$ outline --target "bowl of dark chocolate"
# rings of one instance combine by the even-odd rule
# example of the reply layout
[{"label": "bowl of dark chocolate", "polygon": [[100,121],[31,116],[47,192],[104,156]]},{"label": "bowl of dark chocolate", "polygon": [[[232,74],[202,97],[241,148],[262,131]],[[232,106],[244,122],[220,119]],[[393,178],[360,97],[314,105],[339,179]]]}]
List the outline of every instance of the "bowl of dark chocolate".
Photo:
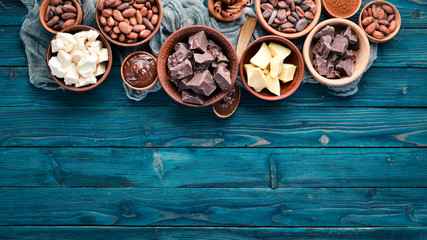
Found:
[{"label": "bowl of dark chocolate", "polygon": [[[242,81],[249,92],[255,96],[261,99],[271,101],[275,101],[283,99],[288,97],[294,93],[299,87],[302,81],[304,73],[304,64],[302,56],[300,52],[296,46],[292,42],[285,38],[278,36],[272,35],[268,35],[257,39],[254,41],[246,48],[241,57],[240,64],[240,74],[242,78]],[[296,66],[296,69],[293,80],[286,83],[280,82],[280,95],[278,96],[272,93],[265,88],[261,92],[256,92],[253,88],[248,85],[248,81],[246,72],[244,68],[244,64],[249,64],[251,59],[258,51],[263,43],[272,43],[270,42],[278,43],[278,44],[291,50],[291,54],[287,57],[286,56],[285,62]]]},{"label": "bowl of dark chocolate", "polygon": [[317,81],[330,86],[341,86],[346,85],[354,81],[362,75],[366,68],[369,62],[370,52],[370,48],[369,41],[364,32],[358,25],[349,20],[337,18],[333,18],[324,21],[317,25],[307,37],[304,43],[303,50],[304,61],[308,70]]},{"label": "bowl of dark chocolate", "polygon": [[158,80],[157,69],[157,61],[155,57],[148,53],[143,51],[138,51],[132,53],[125,58],[122,64],[121,69],[121,75],[124,82],[127,86],[135,90],[147,90],[151,88],[156,84]]},{"label": "bowl of dark chocolate", "polygon": [[174,100],[184,105],[192,107],[203,107],[211,105],[223,98],[231,89],[236,80],[238,72],[238,58],[233,46],[229,40],[220,32],[210,27],[199,25],[195,25],[180,29],[168,37],[161,47],[158,57],[157,71],[159,76],[159,80],[166,93]]}]

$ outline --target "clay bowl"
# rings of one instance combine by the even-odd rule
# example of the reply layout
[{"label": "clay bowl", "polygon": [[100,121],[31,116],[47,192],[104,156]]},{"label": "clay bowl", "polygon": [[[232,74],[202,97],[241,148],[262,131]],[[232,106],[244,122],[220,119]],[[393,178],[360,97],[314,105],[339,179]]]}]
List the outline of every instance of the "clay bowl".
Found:
[{"label": "clay bowl", "polygon": [[395,16],[394,20],[396,20],[397,25],[395,31],[386,36],[382,39],[378,39],[373,37],[365,32],[364,32],[368,38],[371,42],[379,43],[383,43],[388,41],[394,37],[398,32],[401,26],[401,18],[400,14],[395,6],[388,2],[380,0],[379,0],[368,3],[364,8],[363,8],[359,16],[359,19],[358,24],[360,28],[364,29],[362,25],[362,12],[370,7],[374,4],[378,6],[387,5],[391,7],[394,11]]},{"label": "clay bowl", "polygon": [[[352,12],[349,12],[345,14],[340,14],[336,12],[334,12],[331,8],[330,10],[325,2],[328,1],[328,0],[322,0],[322,6],[326,14],[331,17],[336,18],[349,18],[355,14],[357,13],[357,12],[360,8],[362,1],[360,0],[357,3]],[[329,0],[330,1],[332,0]]]},{"label": "clay bowl", "polygon": [[[155,86],[158,81],[158,73],[155,78],[149,85],[142,87],[136,87],[132,85],[127,81],[126,80],[124,76],[124,65],[127,60],[131,57],[135,55],[144,54],[149,56],[155,61],[155,65],[157,66],[157,62],[156,58],[152,55],[144,51],[137,51],[130,54],[126,57],[122,63],[121,68],[121,76],[123,81],[128,87],[132,89],[141,91],[150,89]],[[156,70],[157,72],[157,68],[156,66]]]},{"label": "clay bowl", "polygon": [[243,8],[240,12],[233,15],[233,17],[229,18],[224,17],[220,14],[216,13],[213,6],[214,6],[215,0],[208,0],[208,9],[211,16],[218,21],[224,22],[228,22],[233,21],[240,17],[243,13],[246,7]]},{"label": "clay bowl", "polygon": [[162,19],[162,8],[160,0],[155,0],[158,7],[159,13],[158,12],[159,18],[158,23],[152,33],[146,38],[138,42],[132,43],[123,43],[119,41],[117,41],[113,39],[106,33],[101,24],[99,18],[100,12],[99,14],[98,7],[99,1],[97,1],[95,12],[95,18],[97,25],[98,28],[102,35],[110,42],[116,45],[124,47],[133,47],[141,45],[148,42],[152,37],[156,34],[160,27]]},{"label": "clay bowl", "polygon": [[300,32],[294,33],[283,33],[275,29],[268,25],[267,21],[264,18],[262,14],[261,4],[261,0],[255,0],[255,9],[257,17],[263,28],[272,34],[287,38],[288,39],[294,39],[299,38],[306,35],[307,34],[314,28],[318,21],[320,17],[321,13],[321,0],[314,0],[315,3],[317,8],[316,13],[313,20],[305,29]]},{"label": "clay bowl", "polygon": [[[261,99],[265,100],[274,101],[283,99],[290,96],[297,90],[301,83],[303,78],[304,72],[304,66],[303,59],[300,52],[296,46],[292,42],[282,37],[273,35],[269,35],[260,38],[252,42],[245,50],[242,55],[240,62],[240,74],[242,78],[242,81],[248,91],[255,96]],[[250,63],[250,59],[257,53],[261,46],[263,42],[269,43],[270,42],[274,42],[279,44],[290,49],[293,52],[283,62],[292,64],[297,67],[294,77],[292,81],[286,83],[280,82],[280,95],[278,96],[265,89],[257,93],[252,87],[248,86],[247,81],[247,77],[244,65]]]},{"label": "clay bowl", "polygon": [[224,54],[229,58],[229,64],[228,66],[232,82],[232,85],[235,83],[238,72],[238,58],[233,46],[227,38],[220,32],[210,27],[199,25],[188,26],[175,32],[166,39],[161,48],[158,57],[158,61],[157,70],[160,82],[163,88],[170,97],[181,104],[192,107],[203,107],[211,105],[215,103],[221,99],[230,91],[232,87],[226,91],[222,91],[219,89],[215,90],[206,100],[203,105],[199,105],[186,103],[181,100],[182,97],[178,90],[169,79],[167,72],[167,59],[172,52],[175,45],[179,42],[187,41],[190,36],[200,31],[205,31],[208,38],[213,41],[221,47]]},{"label": "clay bowl", "polygon": [[[41,6],[40,5],[40,10],[39,14],[40,16],[40,20],[44,28],[48,31],[54,34],[55,34],[59,32],[48,26],[44,19],[45,19],[47,7],[50,5],[51,1],[52,0],[44,0]],[[77,14],[76,22],[74,26],[79,25],[82,21],[82,17],[83,15],[81,7],[77,0],[70,0],[73,2],[73,6],[75,6],[77,11],[76,16]],[[66,29],[61,29],[64,30]]]},{"label": "clay bowl", "polygon": [[[72,91],[78,92],[82,92],[90,90],[100,85],[106,78],[111,70],[113,57],[111,48],[108,42],[99,32],[99,31],[91,27],[83,25],[78,25],[63,30],[60,32],[64,32],[73,34],[83,30],[85,31],[92,30],[97,31],[99,35],[98,39],[102,41],[105,48],[107,48],[109,57],[105,72],[103,75],[97,77],[97,81],[95,84],[89,85],[82,87],[75,87],[71,85],[65,85],[63,78],[58,78],[52,74],[49,65],[48,67],[48,62],[52,56],[54,56],[57,54],[52,54],[51,45],[50,43],[47,50],[46,58],[46,62],[47,68],[49,72],[52,77],[59,85],[65,89]],[[55,36],[52,40],[56,38]]]},{"label": "clay bowl", "polygon": [[[337,18],[326,20],[317,25],[313,30],[307,37],[304,43],[303,50],[303,55],[306,66],[313,77],[318,81],[326,85],[333,86],[342,86],[348,84],[352,82],[362,75],[366,68],[368,64],[370,55],[370,47],[369,42],[364,32],[365,31],[351,21],[345,19]],[[354,51],[356,58],[353,75],[349,77],[344,77],[337,79],[329,79],[322,76],[314,69],[313,62],[313,55],[312,50],[315,44],[314,37],[315,34],[322,29],[327,25],[331,25],[337,30],[345,29],[347,26],[351,26],[353,31],[356,33],[359,39],[359,50]]]}]

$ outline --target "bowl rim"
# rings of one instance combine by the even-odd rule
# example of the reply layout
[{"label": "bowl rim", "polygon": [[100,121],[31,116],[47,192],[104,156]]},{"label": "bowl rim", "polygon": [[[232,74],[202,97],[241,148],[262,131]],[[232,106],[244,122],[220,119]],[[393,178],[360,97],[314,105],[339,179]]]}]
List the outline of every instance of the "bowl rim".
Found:
[{"label": "bowl rim", "polygon": [[[395,37],[395,35],[399,32],[401,25],[401,17],[399,12],[397,8],[392,4],[386,1],[380,0],[376,0],[371,2],[370,2],[364,6],[359,15],[358,22],[359,27],[360,27],[371,42],[378,43],[383,43],[388,41]],[[394,11],[396,23],[397,24],[396,28],[394,32],[386,36],[382,39],[378,39],[366,33],[366,32],[363,27],[362,22],[362,14],[364,10],[373,5],[373,4],[380,5],[387,5],[391,7]]]},{"label": "bowl rim", "polygon": [[[133,52],[126,57],[123,61],[121,65],[121,76],[123,81],[128,87],[132,89],[141,91],[146,90],[148,90],[155,86],[159,79],[157,71],[157,59],[151,54],[145,51],[135,51],[137,52]],[[131,57],[138,54],[144,54],[149,56],[154,60],[156,65],[155,68],[156,72],[156,76],[154,80],[148,85],[144,87],[136,87],[127,82],[124,76],[124,63]]]},{"label": "bowl rim", "polygon": [[[44,12],[42,12],[42,8],[43,9],[45,5],[49,5],[52,0],[44,0],[42,4],[40,5],[39,16],[40,22],[41,22],[43,27],[48,31],[54,34],[56,34],[60,31],[57,31],[49,27],[45,21],[44,20],[45,14],[46,16],[46,11]],[[76,0],[69,0],[73,2],[77,10],[76,17],[76,21],[74,25],[67,28],[61,30],[61,31],[70,28],[76,26],[80,25],[82,21],[83,13],[82,9],[78,1]]]},{"label": "bowl rim", "polygon": [[50,60],[49,55],[52,56],[51,43],[56,37],[57,35],[54,36],[50,42],[48,48],[46,52],[46,63],[49,73],[54,80],[63,88],[71,91],[78,92],[84,92],[92,89],[100,85],[108,76],[111,69],[113,60],[113,56],[111,48],[108,41],[102,36],[98,30],[89,26],[83,25],[77,25],[70,27],[59,32],[67,33],[80,30],[83,31],[93,30],[98,33],[100,38],[108,52],[109,58],[107,64],[106,69],[104,73],[98,81],[94,84],[82,87],[76,87],[71,85],[67,85],[61,81],[55,76],[52,73],[48,64],[49,60]]},{"label": "bowl rim", "polygon": [[306,66],[313,78],[322,83],[326,85],[333,86],[341,86],[346,85],[354,81],[362,75],[367,66],[369,62],[369,57],[367,57],[365,62],[362,62],[363,71],[361,71],[357,74],[353,72],[353,76],[336,79],[328,79],[320,75],[314,68],[312,64],[312,60],[310,57],[310,48],[313,42],[314,35],[320,30],[324,28],[327,25],[331,25],[342,24],[351,26],[354,31],[355,31],[359,38],[359,42],[363,41],[366,46],[367,53],[366,54],[370,57],[370,46],[369,41],[364,32],[358,25],[351,21],[346,19],[340,18],[331,18],[333,19],[328,19],[320,23],[313,29],[307,37],[304,43],[303,48],[303,55]]},{"label": "bowl rim", "polygon": [[125,47],[134,47],[139,46],[148,42],[152,39],[159,29],[161,24],[163,13],[163,11],[160,0],[155,0],[159,11],[158,15],[159,15],[158,23],[157,24],[151,34],[146,38],[138,42],[132,43],[131,44],[127,43],[123,43],[115,40],[110,37],[104,30],[100,23],[98,7],[99,1],[97,1],[97,3],[95,7],[95,20],[98,28],[102,35],[110,42],[118,46]]},{"label": "bowl rim", "polygon": [[267,31],[272,34],[290,39],[294,39],[302,37],[308,34],[316,25],[320,18],[322,10],[322,5],[321,0],[314,0],[317,9],[314,18],[310,24],[303,30],[299,32],[293,33],[283,33],[275,29],[268,25],[262,14],[261,7],[261,0],[255,0],[255,6],[254,6],[257,17],[263,28]]},{"label": "bowl rim", "polygon": [[[233,46],[228,38],[223,34],[219,31],[211,27],[203,25],[193,25],[185,27],[178,30],[173,33],[165,40],[160,49],[158,56],[157,72],[158,74],[159,80],[164,90],[171,98],[177,102],[186,106],[193,107],[205,107],[210,106],[217,102],[225,96],[232,88],[236,80],[238,73],[238,59],[237,54]],[[167,65],[168,64],[163,64],[163,61],[162,57],[165,55],[166,59],[165,63],[167,62],[167,58],[170,54],[170,52],[166,52],[166,47],[172,38],[180,34],[188,29],[197,29],[200,31],[206,30],[210,31],[215,32],[221,36],[222,40],[210,39],[217,43],[218,41],[227,46],[232,50],[233,57],[227,56],[230,60],[230,58],[236,59],[234,66],[236,70],[235,76],[231,76],[232,83],[230,87],[227,91],[223,91],[222,93],[217,96],[217,98],[208,104],[199,105],[183,102],[182,99],[173,95],[166,83],[169,79],[168,75],[162,76],[161,74],[163,65],[166,69]],[[230,67],[231,61],[229,65]]]},{"label": "bowl rim", "polygon": [[355,11],[348,15],[342,16],[337,15],[332,13],[327,7],[325,3],[326,0],[322,0],[322,5],[325,12],[325,13],[331,17],[336,18],[342,18],[347,19],[355,15],[359,10],[361,6],[362,2],[362,0],[357,0],[359,1],[358,4],[357,9],[356,7]]},{"label": "bowl rim", "polygon": [[[302,81],[304,74],[304,70],[305,68],[303,58],[298,48],[289,40],[283,37],[275,35],[266,35],[255,40],[245,49],[240,60],[239,66],[240,74],[243,83],[246,88],[250,93],[259,98],[265,100],[270,101],[274,101],[281,100],[290,96],[298,89]],[[302,73],[299,78],[293,80],[294,84],[291,89],[284,93],[279,96],[266,96],[256,91],[251,87],[247,84],[247,80],[245,75],[244,64],[243,60],[248,53],[250,49],[254,47],[257,44],[261,42],[266,42],[271,41],[275,42],[286,43],[286,47],[289,47],[297,55],[298,63],[297,69],[298,67]]]}]

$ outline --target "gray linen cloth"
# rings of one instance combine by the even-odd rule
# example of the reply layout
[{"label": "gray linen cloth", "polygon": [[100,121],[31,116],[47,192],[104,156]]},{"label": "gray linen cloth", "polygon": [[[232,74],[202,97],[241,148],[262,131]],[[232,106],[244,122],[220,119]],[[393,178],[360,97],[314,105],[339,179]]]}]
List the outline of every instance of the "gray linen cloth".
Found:
[{"label": "gray linen cloth", "polygon": [[[149,45],[156,57],[161,46],[168,36],[182,27],[193,25],[204,25],[212,27],[222,32],[231,42],[236,47],[240,28],[248,16],[256,17],[253,9],[247,8],[240,18],[234,21],[226,23],[218,22],[210,16],[203,0],[162,0],[163,13],[163,17],[159,31],[150,41]],[[21,0],[28,10],[28,14],[21,28],[20,37],[24,44],[28,61],[30,82],[37,87],[47,90],[56,90],[61,88],[50,76],[46,69],[45,58],[45,54],[50,41],[54,35],[44,29],[39,20],[39,11],[42,0]],[[80,0],[84,14],[82,24],[94,27],[96,28],[95,15],[95,10],[96,0]],[[344,97],[355,94],[358,90],[357,86],[361,77],[350,84],[339,87],[334,87],[326,86],[331,94]],[[148,93],[157,91],[161,88],[160,84],[147,91],[136,91],[129,88],[123,83],[127,98],[138,101],[144,99]],[[113,47],[114,54],[122,61],[130,53],[141,49],[146,50],[144,46],[132,48],[123,48]],[[268,33],[258,24],[252,37],[251,41]],[[368,70],[377,56],[377,44],[371,44],[371,53]],[[303,83],[319,83],[306,71],[303,79]],[[303,39],[293,41],[299,49],[302,49]],[[241,82],[240,76],[237,81]]]}]

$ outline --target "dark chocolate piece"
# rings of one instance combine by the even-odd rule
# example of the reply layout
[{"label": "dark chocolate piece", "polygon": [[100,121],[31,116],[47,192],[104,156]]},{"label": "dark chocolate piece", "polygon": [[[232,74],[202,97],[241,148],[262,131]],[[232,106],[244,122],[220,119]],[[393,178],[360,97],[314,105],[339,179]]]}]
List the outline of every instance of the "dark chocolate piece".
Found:
[{"label": "dark chocolate piece", "polygon": [[326,59],[330,52],[332,48],[331,45],[332,41],[332,37],[328,35],[324,35],[326,36],[321,37],[315,45],[314,47],[319,54],[322,58]]},{"label": "dark chocolate piece", "polygon": [[343,74],[347,76],[351,76],[353,73],[354,64],[352,59],[350,58],[346,58],[348,59],[342,60],[341,59],[337,61],[336,69],[342,73]]},{"label": "dark chocolate piece", "polygon": [[206,52],[207,50],[208,40],[206,35],[204,31],[201,31],[189,37],[189,41],[188,41],[190,45],[190,49],[199,52]]},{"label": "dark chocolate piece", "polygon": [[181,92],[181,91],[189,89],[188,83],[192,78],[192,76],[185,78],[180,81],[178,85],[178,91]]},{"label": "dark chocolate piece", "polygon": [[203,96],[196,94],[189,90],[185,90],[181,92],[182,96],[182,101],[187,103],[199,105],[202,105],[204,102]]},{"label": "dark chocolate piece", "polygon": [[338,54],[342,55],[348,47],[348,42],[347,38],[346,38],[340,34],[337,34],[335,37],[331,47],[331,51],[334,52],[338,53]]},{"label": "dark chocolate piece", "polygon": [[227,69],[222,65],[219,65],[213,72],[213,77],[215,81],[218,85],[223,91],[227,91],[231,86],[232,83],[229,70]]},{"label": "dark chocolate piece", "polygon": [[192,65],[189,59],[186,59],[186,60],[179,64],[175,66],[171,67],[169,67],[170,75],[172,78],[177,79],[182,79],[189,76],[193,73]]},{"label": "dark chocolate piece", "polygon": [[191,80],[187,84],[189,88],[193,91],[198,94],[202,94],[206,96],[208,96],[214,92],[216,88],[216,85],[211,74],[209,70],[206,70],[202,72],[196,72]]},{"label": "dark chocolate piece", "polygon": [[314,61],[315,65],[315,68],[318,73],[323,76],[326,76],[328,72],[327,71],[327,60],[323,58],[320,56],[316,56]]},{"label": "dark chocolate piece", "polygon": [[221,47],[218,45],[213,41],[212,40],[208,40],[207,50],[215,49],[219,51],[221,51]]},{"label": "dark chocolate piece", "polygon": [[228,63],[229,61],[227,57],[228,56],[226,56],[221,52],[220,51],[218,57],[217,55],[216,63],[220,63],[225,62],[223,63]]},{"label": "dark chocolate piece", "polygon": [[195,53],[194,55],[195,65],[195,71],[204,70],[208,69],[214,59],[211,54],[208,53],[200,54]]},{"label": "dark chocolate piece", "polygon": [[351,27],[352,26],[348,26],[343,34],[344,37],[348,40],[350,44],[354,44],[358,42],[358,37],[354,32]]},{"label": "dark chocolate piece", "polygon": [[335,28],[333,26],[329,26],[329,25],[325,27],[320,31],[314,35],[314,38],[321,38],[321,37],[329,35],[330,36],[333,38],[335,33]]},{"label": "dark chocolate piece", "polygon": [[355,57],[353,51],[351,50],[346,50],[342,56],[344,59],[347,58],[352,58],[354,60]]}]

